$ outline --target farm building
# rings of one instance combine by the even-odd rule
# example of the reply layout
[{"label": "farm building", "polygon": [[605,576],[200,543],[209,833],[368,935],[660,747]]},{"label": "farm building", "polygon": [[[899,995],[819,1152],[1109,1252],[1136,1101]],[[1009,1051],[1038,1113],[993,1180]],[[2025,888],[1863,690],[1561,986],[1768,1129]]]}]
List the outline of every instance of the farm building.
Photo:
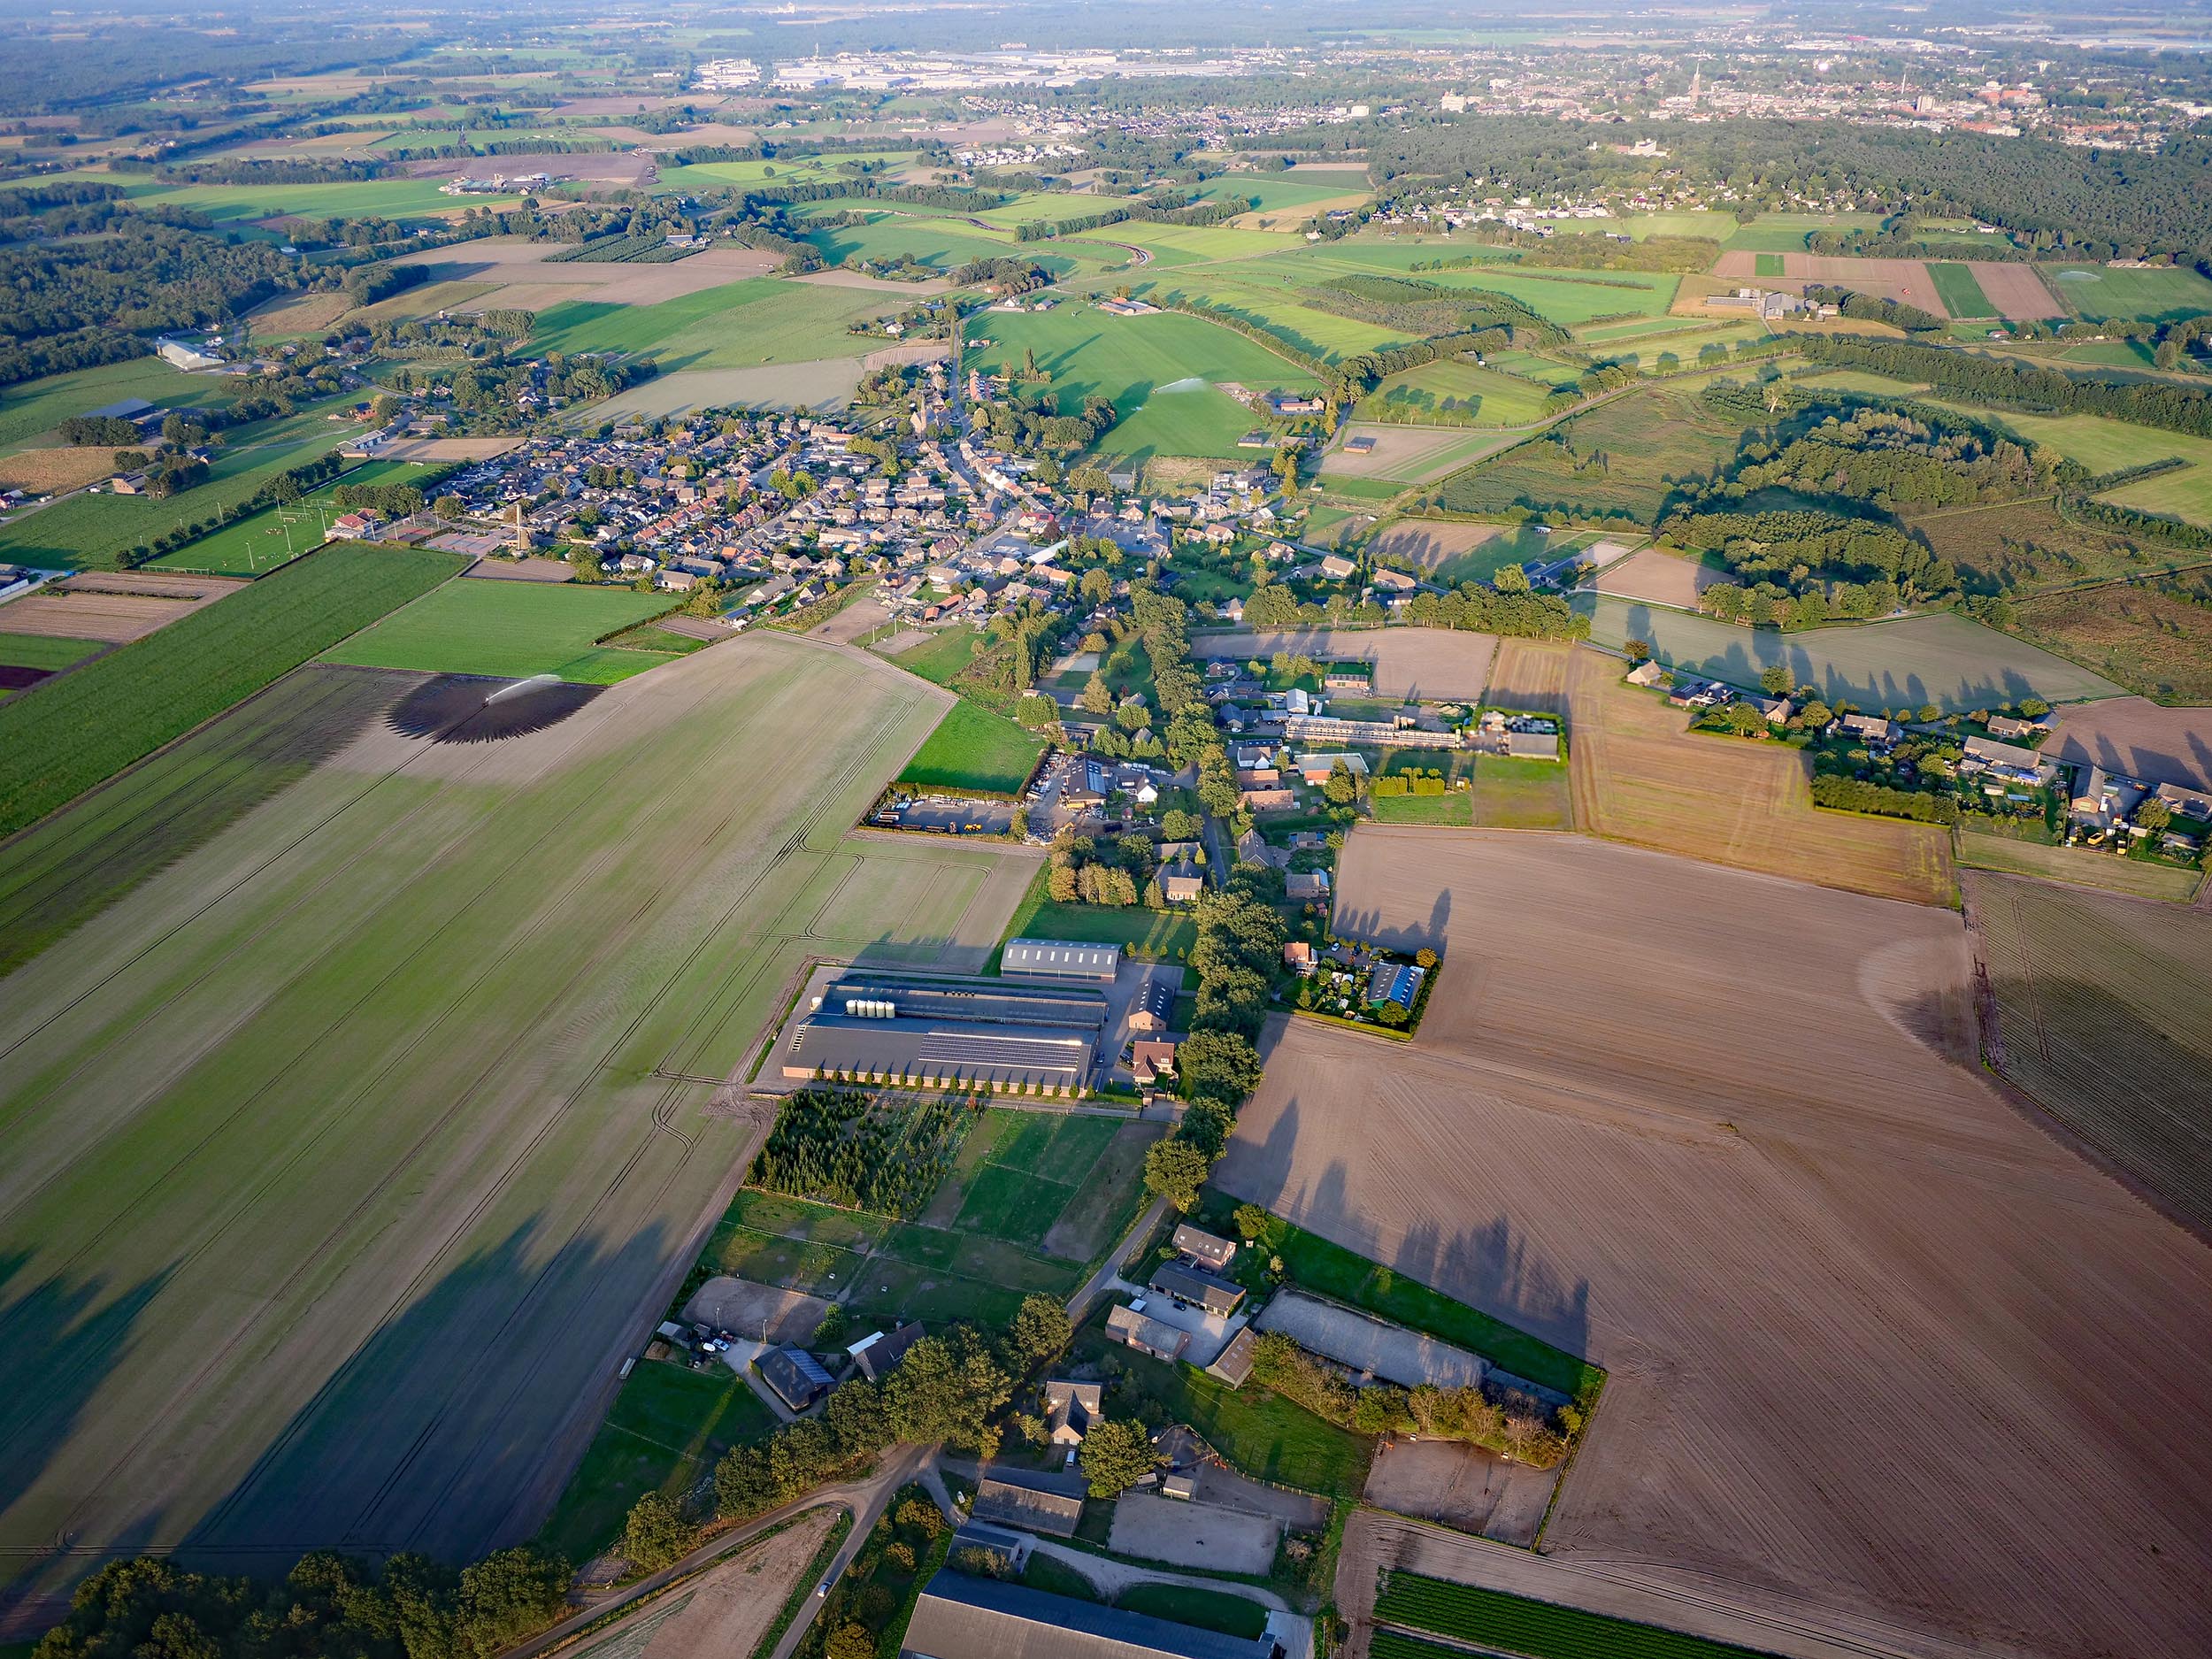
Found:
[{"label": "farm building", "polygon": [[1056,1446],[1077,1446],[1083,1440],[1089,1428],[1102,1414],[1102,1386],[1100,1383],[1048,1380],[1043,1386],[1045,1418],[1051,1443]]},{"label": "farm building", "polygon": [[977,1548],[998,1558],[1010,1573],[1018,1575],[1027,1563],[1034,1540],[1025,1534],[972,1522],[960,1527],[954,1534],[951,1547],[954,1553],[964,1548]]},{"label": "farm building", "polygon": [[1371,972],[1366,999],[1371,1003],[1394,1002],[1408,1009],[1411,1008],[1424,976],[1424,971],[1414,964],[1378,963]]},{"label": "farm building", "polygon": [[1296,758],[1294,768],[1309,785],[1324,785],[1336,764],[1340,761],[1354,778],[1364,778],[1370,774],[1365,757],[1351,751],[1326,751],[1300,754]]},{"label": "farm building", "polygon": [[791,1079],[840,1076],[874,1081],[964,1082],[997,1087],[1074,1094],[1087,1087],[1110,1008],[1097,990],[1018,984],[990,978],[872,973],[855,970],[833,981],[787,1040],[780,1072]]},{"label": "farm building", "polygon": [[1331,879],[1327,871],[1292,872],[1286,876],[1286,896],[1292,902],[1307,902],[1326,900],[1330,895]]},{"label": "farm building", "polygon": [[1210,1272],[1179,1263],[1167,1263],[1156,1269],[1150,1286],[1180,1302],[1201,1308],[1210,1313],[1223,1315],[1232,1314],[1245,1298],[1244,1287]]},{"label": "farm building", "polygon": [[1147,981],[1132,1005],[1128,1017],[1129,1028],[1133,1031],[1150,1033],[1164,1030],[1168,1026],[1175,999],[1175,987],[1164,979],[1156,978]]},{"label": "farm building", "polygon": [[847,1348],[861,1375],[870,1382],[878,1381],[902,1358],[907,1351],[925,1335],[925,1328],[918,1323],[910,1323],[889,1333],[876,1331]]},{"label": "farm building", "polygon": [[918,1601],[900,1651],[910,1659],[1265,1659],[1277,1649],[1271,1638],[1238,1638],[1002,1581],[942,1570],[927,1585]]},{"label": "farm building", "polygon": [[1163,895],[1170,903],[1195,903],[1202,895],[1205,885],[1203,872],[1194,865],[1185,864],[1164,867],[1158,876]]},{"label": "farm building", "polygon": [[1106,1334],[1114,1340],[1161,1359],[1171,1361],[1179,1359],[1187,1341],[1187,1333],[1148,1317],[1142,1310],[1142,1300],[1114,1309],[1109,1315],[1105,1325]]},{"label": "farm building", "polygon": [[1431,749],[1457,749],[1463,740],[1455,732],[1420,729],[1409,721],[1404,723],[1340,719],[1333,717],[1293,713],[1286,717],[1285,733],[1291,741],[1367,747],[1415,747]]},{"label": "farm building", "polygon": [[803,1412],[833,1385],[831,1377],[810,1354],[787,1345],[765,1351],[754,1363],[763,1380],[790,1409]]},{"label": "farm building", "polygon": [[972,1518],[987,1523],[1067,1537],[1074,1534],[1081,1518],[1084,1486],[1081,1479],[993,1466],[982,1473],[972,1509]]},{"label": "farm building", "polygon": [[1249,1377],[1253,1366],[1257,1338],[1254,1326],[1248,1325],[1238,1333],[1206,1370],[1208,1373],[1234,1388],[1240,1387]]},{"label": "farm building", "polygon": [[1086,944],[1070,941],[1021,938],[1007,941],[1002,956],[1001,976],[1007,978],[1098,983],[1111,982],[1119,969],[1120,952],[1118,946]]}]

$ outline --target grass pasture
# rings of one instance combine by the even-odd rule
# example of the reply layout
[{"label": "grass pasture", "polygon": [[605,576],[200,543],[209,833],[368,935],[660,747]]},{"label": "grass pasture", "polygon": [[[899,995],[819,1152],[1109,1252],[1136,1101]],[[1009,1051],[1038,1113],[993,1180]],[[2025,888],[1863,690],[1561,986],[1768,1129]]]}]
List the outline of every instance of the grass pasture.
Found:
[{"label": "grass pasture", "polygon": [[[1392,1571],[1374,1604],[1377,1621],[1441,1634],[1492,1651],[1526,1655],[1526,1659],[1584,1659],[1601,1653],[1609,1659],[1763,1659],[1755,1650],[1561,1605],[1515,1596],[1503,1592]],[[1399,1650],[1383,1644],[1386,1632],[1377,1633],[1376,1659],[1399,1659]],[[1411,1645],[1421,1655],[1462,1650],[1421,1643]]]},{"label": "grass pasture", "polygon": [[653,356],[662,371],[741,368],[765,363],[803,362],[863,354],[869,343],[848,332],[849,322],[896,308],[898,296],[756,276],[650,304],[631,305],[599,301],[565,301],[540,311],[529,341],[534,352],[608,351]]},{"label": "grass pasture", "polygon": [[1564,763],[1484,755],[1476,759],[1471,787],[1473,823],[1479,828],[1563,831],[1574,828],[1569,765]]},{"label": "grass pasture", "polygon": [[1041,875],[1016,912],[1008,928],[1008,937],[1035,937],[1083,943],[1119,944],[1128,955],[1148,960],[1185,960],[1196,940],[1196,921],[1189,914],[1151,910],[1140,906],[1112,908],[1052,902],[1045,897]]},{"label": "grass pasture", "polygon": [[2199,1230],[2212,1225],[2212,1087],[2206,1082],[2211,1053],[2201,1013],[2212,994],[2212,915],[2178,904],[2151,904],[2016,877],[1977,872],[1965,879],[1969,909],[1984,939],[2002,1048],[2001,1071],[2085,1141]]},{"label": "grass pasture", "polygon": [[130,397],[142,397],[159,406],[219,407],[230,403],[236,392],[220,380],[185,373],[152,356],[33,380],[0,390],[0,450],[12,450],[29,444],[52,432],[60,421]]},{"label": "grass pasture", "polygon": [[2000,312],[1985,296],[1970,265],[1955,262],[1930,262],[1927,267],[1944,310],[1954,319],[1987,319],[1998,317]]},{"label": "grass pasture", "polygon": [[2186,266],[2124,269],[2093,265],[2056,265],[2039,267],[2049,286],[2078,319],[2093,322],[2120,319],[2167,321],[2212,311],[2212,281]]},{"label": "grass pasture", "polygon": [[599,641],[672,609],[667,595],[637,593],[628,588],[557,583],[475,580],[447,584],[336,647],[323,660],[373,667],[519,679],[549,672],[578,683],[610,685],[668,661],[676,654],[599,645]]},{"label": "grass pasture", "polygon": [[[806,955],[987,950],[1029,871],[988,851],[848,839],[845,830],[941,714],[943,695],[887,668],[764,633],[687,658],[654,687],[615,687],[558,727],[491,743],[430,745],[357,723],[341,764],[318,765],[15,971],[0,1025],[0,1113],[12,1150],[0,1171],[0,1255],[35,1265],[0,1286],[0,1379],[10,1403],[0,1471],[0,1528],[11,1593],[59,1594],[96,1559],[37,1548],[65,1510],[84,1545],[159,1549],[183,1540],[276,1573],[304,1550],[371,1533],[466,1561],[530,1524],[531,1494],[582,1455],[618,1366],[758,1130],[751,1117],[710,1110],[718,1079],[744,1065]],[[216,725],[169,753],[197,777],[142,767],[88,803],[126,817],[185,787],[219,787]],[[67,813],[0,853],[0,880],[73,835]],[[804,732],[810,764],[789,765],[795,732]],[[293,581],[322,554],[255,587]]]},{"label": "grass pasture", "polygon": [[897,782],[924,789],[937,788],[1002,795],[1018,793],[1045,748],[1042,741],[1006,718],[963,700],[955,704],[900,774]]},{"label": "grass pasture", "polygon": [[1470,359],[1456,357],[1432,362],[1389,378],[1357,405],[1355,419],[1385,420],[1443,414],[1465,424],[1509,426],[1532,423],[1542,418],[1550,387],[1478,365]]},{"label": "grass pasture", "polygon": [[234,705],[328,646],[444,581],[464,565],[458,557],[434,551],[344,545],[324,550],[0,705],[0,835],[23,828],[147,754]]},{"label": "grass pasture", "polygon": [[201,212],[221,223],[285,216],[306,218],[386,218],[398,220],[459,218],[472,207],[497,211],[517,206],[519,196],[478,196],[463,198],[441,194],[439,178],[398,178],[291,184],[176,185],[153,190],[138,198],[141,204],[174,206]]}]

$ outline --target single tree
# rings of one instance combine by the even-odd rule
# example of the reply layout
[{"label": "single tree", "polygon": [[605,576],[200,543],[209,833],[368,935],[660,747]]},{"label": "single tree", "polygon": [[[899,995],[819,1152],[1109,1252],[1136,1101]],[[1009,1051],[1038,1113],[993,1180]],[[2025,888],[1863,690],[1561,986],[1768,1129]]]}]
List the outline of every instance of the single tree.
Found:
[{"label": "single tree", "polygon": [[696,1547],[699,1532],[676,1501],[658,1491],[648,1491],[634,1505],[626,1522],[621,1554],[640,1572],[653,1572],[682,1558]]},{"label": "single tree", "polygon": [[1210,1172],[1211,1161],[1199,1147],[1177,1137],[1156,1142],[1148,1153],[1145,1163],[1145,1185],[1154,1194],[1166,1199],[1178,1211],[1187,1213],[1197,1203],[1198,1191]]},{"label": "single tree", "polygon": [[1110,1419],[1093,1425],[1086,1434],[1078,1457],[1092,1498],[1114,1499],[1164,1463],[1141,1424],[1131,1419]]},{"label": "single tree", "polygon": [[1794,673],[1787,665],[1777,664],[1763,670],[1760,676],[1760,687],[1769,696],[1780,697],[1788,694],[1795,687]]}]

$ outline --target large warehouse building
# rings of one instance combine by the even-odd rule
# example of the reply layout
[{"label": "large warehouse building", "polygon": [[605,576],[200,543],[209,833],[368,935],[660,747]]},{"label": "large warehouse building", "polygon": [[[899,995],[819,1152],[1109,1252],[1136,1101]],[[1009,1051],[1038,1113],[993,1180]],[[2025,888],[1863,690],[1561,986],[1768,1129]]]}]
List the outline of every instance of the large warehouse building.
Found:
[{"label": "large warehouse building", "polygon": [[975,977],[870,972],[853,968],[832,980],[787,1040],[780,1070],[786,1079],[835,1078],[929,1086],[964,1084],[1061,1094],[1079,1094],[1088,1088],[1110,1010],[1105,995],[1094,989]]},{"label": "large warehouse building", "polygon": [[1275,1659],[1281,1647],[1272,1637],[1240,1638],[948,1570],[933,1578],[919,1598],[901,1649],[902,1659]]},{"label": "large warehouse building", "polygon": [[1002,953],[1001,975],[1029,980],[1054,980],[1110,985],[1118,974],[1121,953],[1118,946],[1039,939],[1018,938],[1006,941]]}]

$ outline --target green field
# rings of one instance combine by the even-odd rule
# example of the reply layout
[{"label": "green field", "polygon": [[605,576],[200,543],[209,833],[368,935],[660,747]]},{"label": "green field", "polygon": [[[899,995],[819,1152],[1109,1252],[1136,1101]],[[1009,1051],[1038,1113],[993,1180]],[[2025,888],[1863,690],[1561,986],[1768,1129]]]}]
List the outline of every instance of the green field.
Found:
[{"label": "green field", "polygon": [[[993,854],[846,833],[939,713],[937,696],[887,667],[762,633],[683,660],[663,686],[615,687],[572,726],[490,743],[435,745],[396,739],[378,716],[390,692],[335,720],[313,703],[319,681],[373,686],[375,676],[311,666],[284,682],[303,721],[254,745],[270,764],[324,759],[15,970],[0,1018],[0,1258],[33,1264],[0,1286],[0,1383],[11,1403],[0,1463],[0,1534],[9,1593],[63,1593],[97,1557],[44,1548],[63,1511],[86,1549],[196,1547],[285,1561],[372,1530],[458,1563],[505,1541],[546,1476],[583,1455],[595,1424],[584,1410],[613,1376],[747,1143],[747,1124],[713,1108],[718,1079],[743,1068],[810,953],[941,961],[949,938],[995,932],[1017,892]],[[219,721],[84,803],[118,826],[190,809],[191,787],[227,788]],[[117,848],[79,833],[72,810],[0,850],[0,894],[65,844],[91,887]],[[248,591],[294,583],[330,556],[317,553]]]},{"label": "green field", "polygon": [[[1052,378],[1053,389],[1068,407],[1094,394],[1111,399],[1123,420],[1101,444],[1102,453],[1146,459],[1154,455],[1182,454],[1224,458],[1238,457],[1237,439],[1263,421],[1210,384],[1227,380],[1254,389],[1310,390],[1316,383],[1307,372],[1229,329],[1174,312],[1132,318],[1111,318],[1087,307],[1064,305],[1045,313],[988,313],[970,325],[970,336],[981,345],[967,360],[972,365],[1018,371],[1030,350]],[[1141,411],[1150,416],[1125,434],[1123,428]],[[1164,394],[1165,408],[1148,409]]]},{"label": "green field", "polygon": [[2093,322],[2114,319],[2136,319],[2164,321],[2212,312],[2212,282],[2189,267],[2118,269],[2090,265],[2055,265],[2039,267],[2055,294],[2081,319]]},{"label": "green field", "polygon": [[73,664],[109,648],[104,642],[50,636],[0,633],[0,664],[56,671]]},{"label": "green field", "polygon": [[1097,1238],[1087,1235],[1074,1244],[1085,1258],[1118,1236],[1137,1198],[1139,1187],[1125,1156],[1101,1164],[1127,1124],[1117,1118],[1048,1114],[993,1110],[970,1133],[947,1191],[939,1194],[928,1214],[941,1223],[949,1210],[953,1230],[986,1235],[1032,1249],[1043,1249],[1053,1227],[1079,1203],[1087,1185],[1104,1177],[1113,1202],[1098,1207],[1110,1223]]},{"label": "green field", "polygon": [[1760,252],[1755,256],[1755,275],[1760,279],[1781,279],[1786,276],[1786,262],[1784,255],[1780,253]]},{"label": "green field", "polygon": [[1151,910],[1141,906],[1114,908],[1052,902],[1045,897],[1041,874],[1009,925],[1007,936],[1041,938],[1083,943],[1119,944],[1128,955],[1149,960],[1186,960],[1196,939],[1196,921],[1189,914]]},{"label": "green field", "polygon": [[242,505],[279,472],[315,459],[340,443],[347,434],[315,412],[288,417],[231,434],[231,446],[214,454],[206,482],[164,502],[142,496],[80,493],[17,517],[0,527],[0,561],[75,569],[112,569],[129,550],[179,526],[212,518],[220,509]]},{"label": "green field", "polygon": [[1435,361],[1389,378],[1356,408],[1355,419],[1385,420],[1440,414],[1482,426],[1516,426],[1532,423],[1542,418],[1550,387],[1477,365],[1469,358],[1455,357]]},{"label": "green field", "polygon": [[1947,713],[2006,706],[2028,695],[2055,703],[2121,695],[2122,688],[2094,672],[1960,616],[1944,613],[1788,633],[1740,626],[1693,614],[1614,597],[1578,595],[1574,603],[1592,612],[1592,641],[1618,649],[1630,636],[1647,639],[1660,662],[1741,687],[1755,687],[1763,668],[1779,664],[1792,668],[1799,686],[1815,689],[1829,703],[1847,700],[1863,710],[1916,708],[1932,703]]},{"label": "green field", "polygon": [[[1378,1620],[1452,1637],[1492,1650],[1537,1659],[1762,1659],[1761,1652],[1568,1607],[1522,1598],[1483,1587],[1447,1582],[1395,1570],[1391,1571],[1373,1610]],[[1448,1650],[1419,1643],[1414,1649],[1424,1656]],[[1382,1647],[1379,1632],[1375,1650],[1379,1659],[1396,1651]]]},{"label": "green field", "polygon": [[594,301],[565,301],[539,312],[529,340],[534,352],[607,351],[652,356],[661,370],[729,368],[860,355],[869,345],[846,330],[852,319],[899,309],[899,296],[762,277],[744,280],[650,305],[626,305]]},{"label": "green field", "polygon": [[924,789],[942,788],[1005,795],[1019,792],[1046,746],[1042,741],[1012,721],[964,700],[956,703],[899,776],[898,782]]},{"label": "green field", "polygon": [[1479,827],[1534,830],[1570,830],[1573,827],[1569,770],[1566,764],[1486,755],[1476,759],[1472,786],[1472,819]]},{"label": "green field", "polygon": [[465,561],[444,552],[345,545],[326,549],[0,705],[0,836],[29,825],[142,757],[227,709],[306,659],[450,577]]},{"label": "green field", "polygon": [[2029,442],[2046,445],[2097,473],[2118,471],[2169,457],[2185,460],[2188,465],[2126,484],[2107,494],[2105,498],[2147,511],[2167,513],[2200,525],[2212,526],[2212,440],[2092,415],[2034,416],[1969,409],[1970,412]]},{"label": "green field", "polygon": [[548,672],[582,684],[611,685],[669,661],[675,655],[597,645],[596,641],[674,608],[672,597],[620,588],[473,580],[448,583],[326,653],[324,660],[373,667],[520,679]]},{"label": "green field", "polygon": [[[1683,234],[1716,235],[1726,250],[1771,252],[1805,251],[1810,234],[1820,230],[1879,229],[1883,219],[1879,214],[1847,213],[1832,215],[1771,213],[1761,215],[1747,225],[1737,226],[1729,216],[1709,215],[1719,221],[1719,228],[1713,231],[1691,231]],[[1696,219],[1697,214],[1668,217]]]},{"label": "green field", "polygon": [[1983,292],[1970,265],[1962,263],[1931,262],[1926,265],[1944,308],[1955,319],[1989,319],[2000,315]]},{"label": "green field", "polygon": [[775,1429],[777,1420],[744,1379],[718,1361],[705,1373],[672,1362],[641,1362],[626,1380],[536,1541],[575,1562],[588,1561],[618,1540],[627,1510],[645,1491],[659,1491],[680,1499],[710,1473],[713,1463],[733,1445],[763,1440]]},{"label": "green field", "polygon": [[127,398],[139,397],[160,406],[225,407],[236,396],[236,388],[223,379],[188,374],[150,356],[47,377],[0,389],[0,450],[13,450],[52,432],[63,419],[84,414]]},{"label": "green field", "polygon": [[1371,803],[1374,818],[1380,824],[1462,828],[1471,826],[1470,796],[1463,789],[1434,795],[1377,796]]},{"label": "green field", "polygon": [[436,478],[448,469],[402,462],[371,461],[354,467],[293,503],[266,509],[227,525],[151,562],[149,568],[250,577],[265,573],[321,544],[329,521],[342,514],[334,496],[338,488],[378,483],[403,483]]},{"label": "green field", "polygon": [[1479,288],[1509,294],[1561,326],[1576,327],[1602,317],[1663,315],[1672,303],[1680,278],[1671,274],[1628,272],[1579,272],[1569,270],[1504,270],[1491,266],[1422,273],[1424,278],[1448,287]]},{"label": "green field", "polygon": [[[973,260],[1010,257],[1030,246],[1018,248],[1010,237],[993,237],[972,227],[924,217],[908,217],[882,214],[867,225],[829,227],[808,231],[803,238],[819,250],[826,262],[836,265],[855,256],[873,261],[910,258],[944,272]],[[1062,259],[1063,268],[1073,268],[1074,260]]]},{"label": "green field", "polygon": [[940,631],[927,642],[902,652],[894,660],[909,672],[940,685],[949,685],[955,677],[970,664],[983,641],[979,632],[963,625],[956,625]]},{"label": "green field", "polygon": [[1217,201],[1231,198],[1254,203],[1252,211],[1267,213],[1293,212],[1323,201],[1335,202],[1345,196],[1365,193],[1367,187],[1363,174],[1347,174],[1344,181],[1323,182],[1295,179],[1285,174],[1236,173],[1204,180],[1194,193],[1202,200]]},{"label": "green field", "polygon": [[396,219],[457,217],[475,207],[495,211],[518,205],[519,196],[449,196],[440,193],[441,180],[401,178],[292,184],[180,185],[155,189],[137,198],[141,205],[165,205],[189,209],[224,222],[285,216],[309,218],[386,218]]}]

